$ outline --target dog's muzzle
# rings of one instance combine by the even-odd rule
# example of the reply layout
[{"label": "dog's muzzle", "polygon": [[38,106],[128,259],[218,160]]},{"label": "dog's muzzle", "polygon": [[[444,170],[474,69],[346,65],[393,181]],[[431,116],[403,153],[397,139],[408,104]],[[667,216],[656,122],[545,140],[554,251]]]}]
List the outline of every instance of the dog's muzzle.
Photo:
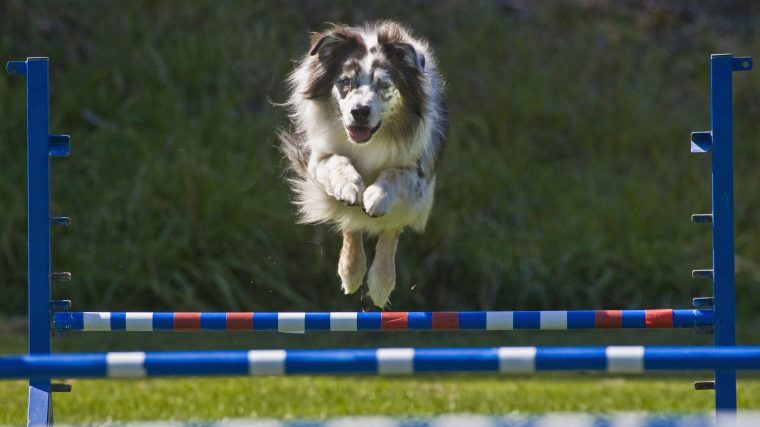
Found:
[{"label": "dog's muzzle", "polygon": [[364,143],[370,140],[373,135],[378,131],[382,123],[382,120],[373,128],[366,126],[358,126],[354,125],[348,126],[346,128],[349,138],[354,142],[359,144]]}]

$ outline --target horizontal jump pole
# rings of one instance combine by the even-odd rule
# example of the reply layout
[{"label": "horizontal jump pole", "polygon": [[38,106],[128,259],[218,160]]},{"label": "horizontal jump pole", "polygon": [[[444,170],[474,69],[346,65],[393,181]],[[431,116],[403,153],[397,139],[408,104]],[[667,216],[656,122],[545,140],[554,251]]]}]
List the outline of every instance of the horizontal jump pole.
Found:
[{"label": "horizontal jump pole", "polygon": [[532,329],[555,330],[577,329],[662,328],[690,328],[713,325],[713,311],[697,309],[643,309],[637,310],[520,311],[438,312],[284,312],[277,313],[253,312],[55,312],[53,319],[53,328],[57,330],[90,331],[276,331],[288,333],[302,333],[308,331],[414,331],[437,330],[509,330]]},{"label": "horizontal jump pole", "polygon": [[336,350],[270,350],[179,352],[127,352],[9,356],[0,358],[0,379],[17,379],[35,377],[61,377],[66,378],[184,376],[327,374],[393,375],[408,374],[484,372],[511,374],[522,374],[540,371],[603,371],[611,373],[641,373],[646,371],[679,370],[713,370],[717,369],[760,370],[760,346],[748,347],[649,347],[634,346],[630,347],[507,347],[485,348],[403,348]]}]

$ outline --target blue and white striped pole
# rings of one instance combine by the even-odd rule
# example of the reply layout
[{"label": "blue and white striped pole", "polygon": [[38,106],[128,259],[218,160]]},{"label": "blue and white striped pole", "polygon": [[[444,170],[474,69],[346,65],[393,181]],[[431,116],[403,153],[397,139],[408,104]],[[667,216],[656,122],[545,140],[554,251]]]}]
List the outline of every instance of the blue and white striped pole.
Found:
[{"label": "blue and white striped pole", "polygon": [[406,375],[410,374],[484,372],[510,374],[528,374],[540,371],[602,371],[611,373],[628,374],[668,370],[760,370],[760,347],[633,347],[508,347],[486,348],[403,348],[336,350],[273,350],[178,352],[140,352],[81,354],[25,355],[0,358],[0,379],[12,379],[38,377],[89,378],[105,377],[120,378],[166,376],[344,374],[379,375]]}]

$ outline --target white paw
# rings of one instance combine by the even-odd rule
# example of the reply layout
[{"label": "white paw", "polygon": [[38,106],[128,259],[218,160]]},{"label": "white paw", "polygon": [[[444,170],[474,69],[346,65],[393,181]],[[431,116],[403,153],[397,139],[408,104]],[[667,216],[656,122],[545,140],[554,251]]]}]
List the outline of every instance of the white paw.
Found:
[{"label": "white paw", "polygon": [[341,180],[333,185],[333,197],[344,204],[350,206],[357,206],[361,205],[362,195],[365,189],[362,178],[358,177],[354,179]]},{"label": "white paw", "polygon": [[372,217],[380,217],[386,215],[392,207],[395,200],[393,194],[386,191],[379,185],[373,184],[368,187],[363,193],[362,204],[363,209],[366,214]]},{"label": "white paw", "polygon": [[373,264],[369,272],[368,281],[369,295],[374,305],[382,309],[388,304],[389,295],[390,295],[395,286],[395,270],[393,266],[379,266],[373,263]]}]

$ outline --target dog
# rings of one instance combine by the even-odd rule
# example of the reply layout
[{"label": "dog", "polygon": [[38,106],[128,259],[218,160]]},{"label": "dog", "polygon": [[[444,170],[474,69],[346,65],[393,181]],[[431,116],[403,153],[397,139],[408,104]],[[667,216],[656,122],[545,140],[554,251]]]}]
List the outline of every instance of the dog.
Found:
[{"label": "dog", "polygon": [[362,234],[377,235],[376,251],[367,279],[370,299],[380,309],[386,306],[396,281],[395,256],[399,235],[406,226],[420,233],[424,230],[433,205],[437,170],[443,153],[448,132],[448,111],[444,96],[445,83],[437,68],[437,62],[427,42],[414,36],[409,29],[395,22],[370,22],[358,27],[332,24],[322,33],[312,33],[310,48],[287,78],[290,94],[285,104],[292,126],[279,132],[280,146],[289,164],[289,182],[294,193],[300,223],[329,223],[342,232],[343,241],[338,264],[338,273],[343,291],[351,295],[362,286],[367,269]]}]

